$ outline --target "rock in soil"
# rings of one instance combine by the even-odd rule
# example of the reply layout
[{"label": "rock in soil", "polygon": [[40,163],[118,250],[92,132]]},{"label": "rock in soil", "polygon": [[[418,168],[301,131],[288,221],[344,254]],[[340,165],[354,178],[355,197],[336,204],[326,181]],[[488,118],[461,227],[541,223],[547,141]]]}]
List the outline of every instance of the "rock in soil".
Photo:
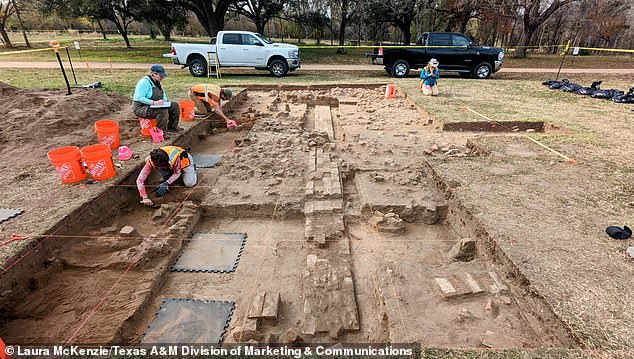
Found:
[{"label": "rock in soil", "polygon": [[453,261],[469,262],[475,258],[476,250],[476,243],[474,239],[470,238],[463,238],[460,242],[456,243],[449,252],[449,256]]}]

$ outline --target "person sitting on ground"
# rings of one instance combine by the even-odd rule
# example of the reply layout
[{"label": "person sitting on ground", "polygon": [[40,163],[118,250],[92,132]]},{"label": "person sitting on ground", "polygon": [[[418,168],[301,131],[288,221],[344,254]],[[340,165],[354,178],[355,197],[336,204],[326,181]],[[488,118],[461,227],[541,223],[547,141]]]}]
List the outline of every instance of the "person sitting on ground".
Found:
[{"label": "person sitting on ground", "polygon": [[164,104],[169,100],[161,85],[162,80],[168,76],[163,66],[159,64],[152,65],[148,74],[138,81],[135,90],[133,100],[133,111],[135,115],[143,118],[156,119],[158,128],[165,132],[177,132],[183,130],[178,126],[180,114],[180,109],[177,101],[172,101],[168,107]]},{"label": "person sitting on ground", "polygon": [[185,149],[175,146],[165,146],[151,151],[150,156],[146,159],[146,163],[139,175],[136,182],[139,193],[142,198],[141,203],[152,207],[155,204],[148,197],[145,187],[145,181],[151,172],[153,168],[157,168],[160,172],[163,178],[162,182],[157,188],[156,194],[158,198],[166,194],[171,185],[181,177],[186,187],[193,187],[197,182],[197,175],[192,156]]},{"label": "person sitting on ground", "polygon": [[427,66],[421,71],[419,86],[422,90],[424,95],[429,96],[429,95],[436,96],[438,95],[438,89],[437,84],[439,77],[439,72],[438,67],[439,63],[436,59],[432,58],[429,62]]},{"label": "person sitting on ground", "polygon": [[189,90],[189,97],[195,104],[195,113],[199,115],[208,115],[215,111],[225,122],[228,127],[237,125],[234,121],[230,120],[223,112],[222,107],[221,100],[229,100],[232,96],[232,90],[213,84],[198,84],[193,86]]}]

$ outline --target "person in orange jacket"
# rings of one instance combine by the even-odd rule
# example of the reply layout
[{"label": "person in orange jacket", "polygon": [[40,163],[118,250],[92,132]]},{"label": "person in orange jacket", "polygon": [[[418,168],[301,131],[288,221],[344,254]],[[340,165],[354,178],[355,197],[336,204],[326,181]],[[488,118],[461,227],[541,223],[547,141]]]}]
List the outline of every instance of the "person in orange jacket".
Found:
[{"label": "person in orange jacket", "polygon": [[166,194],[170,186],[181,177],[186,187],[193,187],[197,182],[197,175],[192,155],[186,150],[177,146],[164,146],[157,149],[152,150],[146,161],[146,163],[139,175],[136,182],[139,193],[142,199],[140,203],[150,206],[154,205],[153,201],[148,197],[145,187],[145,181],[150,174],[153,168],[158,169],[165,180],[158,186],[156,193],[157,197],[161,197]]},{"label": "person in orange jacket", "polygon": [[195,104],[195,113],[201,115],[206,115],[215,111],[225,122],[228,127],[237,127],[237,123],[229,119],[223,112],[221,102],[222,100],[226,101],[231,99],[232,95],[232,91],[228,88],[224,88],[218,85],[212,84],[198,84],[191,87],[189,91],[189,97]]}]

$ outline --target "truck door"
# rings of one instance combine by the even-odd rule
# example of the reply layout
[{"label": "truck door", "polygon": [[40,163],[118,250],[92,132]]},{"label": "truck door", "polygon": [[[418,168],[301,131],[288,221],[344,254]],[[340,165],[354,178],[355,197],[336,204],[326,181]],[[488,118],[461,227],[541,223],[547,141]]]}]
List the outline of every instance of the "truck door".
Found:
[{"label": "truck door", "polygon": [[442,70],[451,70],[455,69],[455,59],[452,57],[453,53],[453,49],[448,46],[452,46],[452,34],[448,33],[430,33],[428,36],[427,47],[427,59],[436,58],[439,62],[439,68]]},{"label": "truck door", "polygon": [[242,61],[245,65],[257,67],[266,67],[266,49],[263,43],[258,39],[254,36],[249,34],[242,34]]},{"label": "truck door", "polygon": [[476,52],[471,45],[471,41],[466,37],[458,34],[452,34],[452,42],[453,46],[459,46],[452,49],[453,51],[453,56],[455,59],[455,70],[470,70],[473,66],[478,65],[473,63],[477,58]]},{"label": "truck door", "polygon": [[222,66],[235,66],[241,64],[242,60],[242,38],[241,34],[233,33],[224,33],[219,44],[217,46],[217,52],[219,61]]}]

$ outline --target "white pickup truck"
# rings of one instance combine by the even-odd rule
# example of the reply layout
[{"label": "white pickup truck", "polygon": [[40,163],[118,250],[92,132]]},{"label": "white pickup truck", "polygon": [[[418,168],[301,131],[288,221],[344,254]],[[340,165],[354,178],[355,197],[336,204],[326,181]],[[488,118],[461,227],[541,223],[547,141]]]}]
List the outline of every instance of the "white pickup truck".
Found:
[{"label": "white pickup truck", "polygon": [[215,67],[214,58],[216,54],[220,67],[253,67],[260,70],[269,70],[274,77],[284,77],[289,71],[293,71],[300,67],[299,48],[295,45],[283,43],[274,43],[259,34],[245,31],[219,31],[216,38],[212,38],[210,44],[176,43],[172,43],[172,52],[162,56],[172,59],[173,63],[185,67],[189,67],[190,73],[197,78],[207,76],[209,65],[207,60],[211,58],[211,66]]}]

